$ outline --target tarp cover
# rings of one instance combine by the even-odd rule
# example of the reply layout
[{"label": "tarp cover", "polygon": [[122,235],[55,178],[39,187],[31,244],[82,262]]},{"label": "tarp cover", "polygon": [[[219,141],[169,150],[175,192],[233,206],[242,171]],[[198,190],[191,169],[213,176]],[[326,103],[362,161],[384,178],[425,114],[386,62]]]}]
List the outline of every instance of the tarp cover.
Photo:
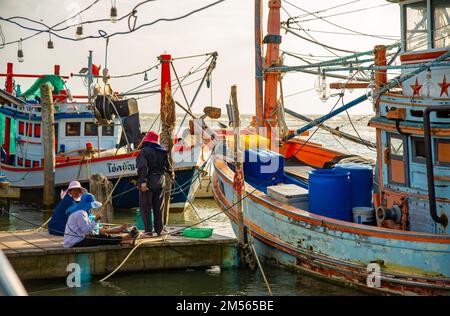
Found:
[{"label": "tarp cover", "polygon": [[40,86],[45,83],[50,83],[53,88],[54,89],[52,89],[54,93],[59,94],[62,89],[64,88],[64,82],[59,75],[45,75],[45,76],[36,80],[31,87],[22,94],[19,96],[25,97],[27,98],[36,96],[40,97]]}]

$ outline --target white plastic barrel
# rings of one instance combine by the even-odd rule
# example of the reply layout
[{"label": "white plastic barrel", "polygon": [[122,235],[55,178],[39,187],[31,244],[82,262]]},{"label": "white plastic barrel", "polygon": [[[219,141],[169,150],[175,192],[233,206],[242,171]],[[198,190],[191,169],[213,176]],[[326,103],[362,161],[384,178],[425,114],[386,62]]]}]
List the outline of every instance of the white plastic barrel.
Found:
[{"label": "white plastic barrel", "polygon": [[355,223],[369,225],[373,225],[375,221],[375,213],[373,208],[371,207],[355,207],[352,209],[353,215],[353,222]]}]

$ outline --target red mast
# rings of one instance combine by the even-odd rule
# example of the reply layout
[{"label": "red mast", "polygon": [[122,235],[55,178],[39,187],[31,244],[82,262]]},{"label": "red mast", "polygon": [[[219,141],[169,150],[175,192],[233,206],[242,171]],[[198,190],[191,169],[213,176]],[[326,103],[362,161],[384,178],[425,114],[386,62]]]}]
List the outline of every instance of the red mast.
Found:
[{"label": "red mast", "polygon": [[[9,160],[10,152],[10,141],[11,123],[11,119],[7,116],[5,116],[4,142],[3,147],[5,149],[6,155],[6,162],[10,161]],[[7,63],[6,80],[6,91],[11,94],[13,93],[13,64],[11,63]]]},{"label": "red mast", "polygon": [[167,54],[162,54],[164,55],[160,55],[161,71],[161,111],[164,104],[164,90],[166,86],[171,90],[171,72],[170,67],[171,59],[171,55]]},{"label": "red mast", "polygon": [[[264,39],[264,43],[267,44],[265,62],[265,67],[271,67],[279,64],[279,45],[281,42],[280,30],[281,26],[280,21],[280,16],[281,0],[269,0],[268,33]],[[270,140],[270,128],[277,126],[277,88],[280,74],[276,72],[265,73],[264,109],[264,126],[268,128],[267,136]]]}]

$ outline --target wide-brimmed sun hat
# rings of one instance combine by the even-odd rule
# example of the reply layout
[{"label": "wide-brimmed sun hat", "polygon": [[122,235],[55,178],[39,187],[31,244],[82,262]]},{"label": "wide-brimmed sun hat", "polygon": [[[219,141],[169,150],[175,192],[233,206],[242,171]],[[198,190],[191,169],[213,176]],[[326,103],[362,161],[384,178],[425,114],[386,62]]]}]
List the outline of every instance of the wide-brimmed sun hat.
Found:
[{"label": "wide-brimmed sun hat", "polygon": [[62,200],[68,192],[69,190],[78,188],[79,189],[83,192],[81,193],[84,194],[88,192],[88,190],[81,186],[80,182],[76,181],[71,181],[67,189],[63,191],[62,190],[60,196]]},{"label": "wide-brimmed sun hat", "polygon": [[144,142],[157,143],[158,143],[159,137],[159,136],[156,132],[150,131],[148,131],[144,139]]},{"label": "wide-brimmed sun hat", "polygon": [[79,203],[74,204],[67,209],[66,214],[70,215],[70,214],[80,210],[83,210],[90,212],[91,209],[100,208],[103,204],[100,202],[96,201],[94,195],[93,195],[89,193],[84,193],[86,194],[83,194]]}]

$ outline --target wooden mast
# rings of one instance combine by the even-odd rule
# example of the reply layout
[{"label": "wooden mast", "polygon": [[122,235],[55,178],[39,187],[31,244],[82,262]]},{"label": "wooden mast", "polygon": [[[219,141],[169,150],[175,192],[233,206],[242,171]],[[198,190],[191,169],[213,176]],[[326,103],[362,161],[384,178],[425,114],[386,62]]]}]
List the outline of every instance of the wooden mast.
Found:
[{"label": "wooden mast", "polygon": [[[161,106],[160,110],[161,116],[161,126],[160,143],[167,148],[170,162],[173,166],[172,156],[173,140],[173,133],[175,126],[175,106],[171,91],[171,80],[170,65],[172,60],[170,55],[164,54],[160,56],[161,70]],[[169,220],[169,213],[172,182],[169,174],[165,176],[164,199],[164,204],[163,221],[166,226]]]},{"label": "wooden mast", "polygon": [[[378,174],[376,175],[378,179],[378,191],[374,191],[373,199],[376,210],[382,203],[383,181],[383,168],[384,168],[382,160],[383,154],[381,129],[377,128],[376,131],[377,153],[377,164],[378,166],[377,170]],[[387,64],[386,55],[386,47],[383,45],[378,45],[374,47],[374,62],[376,66],[384,66]],[[377,91],[375,92],[377,96],[379,95],[379,91],[382,87],[386,85],[387,81],[387,70],[379,70],[374,72],[374,77]],[[380,110],[379,101],[378,97],[372,97],[374,98],[373,102],[375,102],[375,113],[377,117],[380,116]]]},{"label": "wooden mast", "polygon": [[[4,143],[4,148],[6,152],[6,158],[5,162],[8,163],[10,159],[9,160],[10,154],[10,145],[11,139],[10,141],[11,135],[11,118],[5,115]],[[8,93],[13,94],[13,64],[11,63],[7,63],[6,82],[6,90]]]},{"label": "wooden mast", "polygon": [[[267,44],[265,60],[265,67],[271,67],[279,64],[279,45],[281,41],[280,31],[281,27],[280,20],[280,16],[281,0],[270,0],[269,3],[268,29],[267,34],[264,39],[264,43]],[[264,125],[267,129],[267,136],[271,141],[271,132],[272,128],[277,126],[277,92],[279,77],[280,76],[279,72],[271,72],[265,74],[264,105]]]},{"label": "wooden mast", "polygon": [[262,26],[262,19],[263,13],[262,4],[262,0],[255,0],[255,17],[254,21],[255,43],[255,100],[256,112],[255,110],[256,118],[256,127],[263,127],[263,60],[262,53],[263,55]]}]

